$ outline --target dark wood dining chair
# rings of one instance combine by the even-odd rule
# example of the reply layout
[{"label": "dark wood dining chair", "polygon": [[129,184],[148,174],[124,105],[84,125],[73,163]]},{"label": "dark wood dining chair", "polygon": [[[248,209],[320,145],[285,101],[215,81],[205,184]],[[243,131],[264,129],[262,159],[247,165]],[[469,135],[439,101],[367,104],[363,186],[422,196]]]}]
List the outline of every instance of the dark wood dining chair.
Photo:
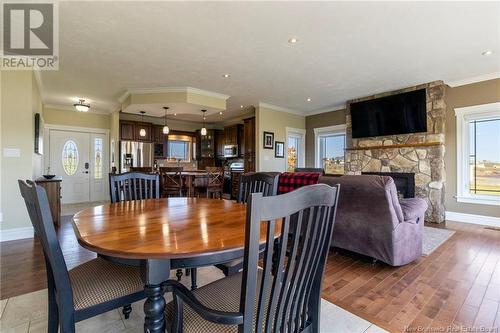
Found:
[{"label": "dark wood dining chair", "polygon": [[114,203],[120,201],[124,201],[148,199],[156,199],[160,198],[159,174],[157,174],[138,172],[126,172],[128,173],[116,174],[109,174],[110,186],[110,190],[111,202]]},{"label": "dark wood dining chair", "polygon": [[127,319],[132,311],[130,304],[145,298],[144,285],[141,279],[139,267],[134,267],[110,262],[98,257],[68,271],[55,230],[46,193],[43,188],[30,181],[18,180],[21,194],[24,199],[35,233],[42,245],[46,266],[48,290],[48,333],[62,332],[67,333],[75,333],[75,323],[120,307],[124,307],[123,312]]},{"label": "dark wood dining chair", "polygon": [[220,167],[206,167],[207,175],[207,198],[214,197],[215,194],[222,200],[223,185],[224,181],[224,168]]},{"label": "dark wood dining chair", "polygon": [[162,197],[175,196],[183,196],[183,180],[182,175],[183,167],[160,167],[159,171],[160,173],[161,195]]},{"label": "dark wood dining chair", "polygon": [[[240,179],[239,189],[237,197],[237,202],[242,203],[247,203],[249,196],[254,193],[262,193],[264,197],[277,195],[279,173],[274,172],[272,173],[251,173],[242,175]],[[237,259],[230,262],[214,265],[218,268],[227,276],[237,273],[243,269],[243,259]]]},{"label": "dark wood dining chair", "polygon": [[322,174],[320,175],[324,175],[325,173],[324,169],[322,168],[303,167],[302,167],[300,168],[296,168],[295,167],[294,172],[318,172]]},{"label": "dark wood dining chair", "polygon": [[[248,201],[243,272],[213,282],[194,291],[190,291],[177,281],[165,281],[165,290],[173,290],[174,300],[166,306],[166,316],[170,326],[170,332],[202,333],[207,332],[238,332],[242,333],[259,332],[309,332],[318,333],[320,329],[320,310],[322,277],[333,231],[339,187],[333,187],[323,184],[318,184],[303,187],[292,192],[281,195],[266,197],[261,193],[253,193]],[[260,251],[263,242],[262,236],[265,236],[264,252],[259,269]],[[284,235],[277,238],[277,246],[275,242],[275,234]]]}]

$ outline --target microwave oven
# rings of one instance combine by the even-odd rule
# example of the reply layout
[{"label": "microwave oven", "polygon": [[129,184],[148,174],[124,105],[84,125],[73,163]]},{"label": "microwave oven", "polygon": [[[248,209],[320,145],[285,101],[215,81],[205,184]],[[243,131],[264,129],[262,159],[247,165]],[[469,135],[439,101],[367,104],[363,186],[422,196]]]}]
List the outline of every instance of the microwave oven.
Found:
[{"label": "microwave oven", "polygon": [[238,157],[238,146],[236,145],[225,145],[224,148],[224,156],[225,158]]}]

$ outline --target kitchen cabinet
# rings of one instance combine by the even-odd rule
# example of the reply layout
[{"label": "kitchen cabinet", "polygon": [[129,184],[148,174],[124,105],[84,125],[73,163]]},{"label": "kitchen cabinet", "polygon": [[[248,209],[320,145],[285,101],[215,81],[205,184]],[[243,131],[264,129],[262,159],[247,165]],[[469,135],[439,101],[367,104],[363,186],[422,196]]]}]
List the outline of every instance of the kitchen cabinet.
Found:
[{"label": "kitchen cabinet", "polygon": [[152,125],[152,141],[156,143],[161,143],[163,144],[166,139],[166,135],[164,134],[163,133],[163,126],[159,125]]},{"label": "kitchen cabinet", "polygon": [[203,158],[214,158],[215,156],[215,134],[214,130],[207,130],[207,135],[203,136],[201,134],[200,130],[196,130],[197,144],[198,142],[197,157],[198,159]]},{"label": "kitchen cabinet", "polygon": [[238,171],[234,171],[232,172],[231,173],[231,199],[237,199],[239,188],[241,177],[243,173],[243,172]]},{"label": "kitchen cabinet", "polygon": [[244,168],[245,172],[255,172],[256,167],[255,158],[256,147],[255,140],[255,117],[244,119],[244,151],[243,155],[244,163]]},{"label": "kitchen cabinet", "polygon": [[135,123],[130,121],[120,121],[120,140],[125,141],[132,141],[136,138],[134,136],[135,130]]},{"label": "kitchen cabinet", "polygon": [[[152,124],[150,123],[144,123],[138,122],[136,123],[135,124],[134,130],[135,136],[135,140],[138,141],[148,142],[152,142]],[[140,132],[141,129],[145,129],[146,133],[146,135],[141,137]]]},{"label": "kitchen cabinet", "polygon": [[250,153],[255,153],[255,117],[250,118],[244,119],[244,136],[245,148],[243,153],[245,154]]},{"label": "kitchen cabinet", "polygon": [[225,135],[225,131],[223,130],[215,130],[215,137],[216,157],[219,158],[223,158],[224,156]]},{"label": "kitchen cabinet", "polygon": [[225,138],[225,144],[228,145],[238,145],[239,143],[239,129],[242,125],[233,125],[224,128]]}]

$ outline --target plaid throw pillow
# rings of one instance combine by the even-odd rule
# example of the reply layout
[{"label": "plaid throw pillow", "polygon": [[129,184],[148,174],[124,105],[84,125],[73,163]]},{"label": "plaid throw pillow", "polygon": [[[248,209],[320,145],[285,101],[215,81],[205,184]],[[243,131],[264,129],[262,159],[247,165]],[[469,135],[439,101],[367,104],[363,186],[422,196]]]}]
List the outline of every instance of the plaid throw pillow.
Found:
[{"label": "plaid throw pillow", "polygon": [[295,172],[293,173],[289,172],[285,172],[280,175],[279,179],[278,190],[278,194],[288,193],[294,190],[303,186],[317,184],[319,179],[321,175],[319,172]]}]

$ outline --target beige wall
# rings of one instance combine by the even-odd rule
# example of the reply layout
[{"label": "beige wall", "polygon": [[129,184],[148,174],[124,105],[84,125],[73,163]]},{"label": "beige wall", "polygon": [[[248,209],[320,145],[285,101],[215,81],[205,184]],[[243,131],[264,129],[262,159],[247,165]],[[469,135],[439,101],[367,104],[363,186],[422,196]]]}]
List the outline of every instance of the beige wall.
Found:
[{"label": "beige wall", "polygon": [[500,207],[478,204],[462,203],[458,203],[454,197],[457,193],[456,182],[457,177],[456,158],[456,120],[454,108],[485,104],[489,103],[500,102],[500,79],[495,79],[453,88],[448,87],[446,93],[446,98],[447,110],[446,117],[445,148],[446,148],[445,159],[446,176],[445,205],[447,211],[472,214],[500,217]]},{"label": "beige wall", "polygon": [[306,138],[306,167],[315,167],[315,146],[314,137],[315,139],[314,130],[316,128],[325,127],[334,125],[345,124],[347,119],[345,117],[346,109],[332,111],[315,115],[307,116],[306,119],[306,131],[307,129]]},{"label": "beige wall", "polygon": [[306,129],[305,117],[258,106],[256,109],[256,163],[256,167],[257,171],[275,171],[282,172],[286,171],[286,151],[285,154],[285,158],[274,158],[275,149],[263,149],[263,131],[274,132],[274,140],[285,142],[286,136],[286,127],[302,129]]},{"label": "beige wall", "polygon": [[118,167],[119,163],[119,116],[120,114],[117,110],[109,115],[110,121],[110,172],[112,167]]},{"label": "beige wall", "polygon": [[[41,157],[34,154],[34,113],[42,112],[41,101],[33,72],[29,71],[2,71],[1,78],[0,112],[1,116],[0,132],[1,140],[1,169],[0,173],[1,183],[1,209],[3,216],[1,228],[2,232],[11,229],[32,227],[17,184],[17,179],[32,179],[40,175],[41,165]],[[19,150],[19,157],[5,157],[3,152],[7,148]]]},{"label": "beige wall", "polygon": [[44,120],[45,124],[59,125],[66,126],[85,127],[89,128],[110,129],[110,115],[104,114],[95,113],[91,111],[87,112],[78,112],[75,110],[61,109],[57,109],[45,107],[43,113]]}]

